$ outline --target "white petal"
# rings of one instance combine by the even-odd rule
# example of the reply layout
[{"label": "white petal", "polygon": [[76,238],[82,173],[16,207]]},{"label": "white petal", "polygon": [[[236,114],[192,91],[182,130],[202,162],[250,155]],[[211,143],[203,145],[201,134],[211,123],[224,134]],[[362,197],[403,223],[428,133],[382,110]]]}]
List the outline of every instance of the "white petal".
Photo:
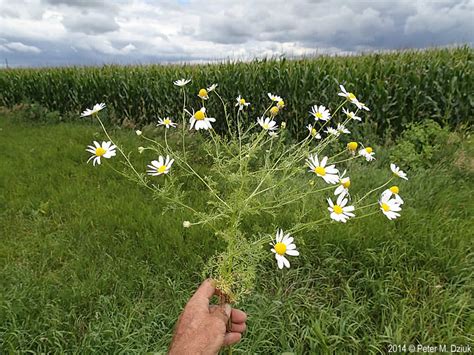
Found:
[{"label": "white petal", "polygon": [[[283,269],[284,263],[281,257],[277,257],[277,261],[278,267],[279,269]],[[275,255],[279,256],[278,254]]]},{"label": "white petal", "polygon": [[326,155],[321,161],[320,165],[321,167],[325,167],[327,162],[328,158]]}]

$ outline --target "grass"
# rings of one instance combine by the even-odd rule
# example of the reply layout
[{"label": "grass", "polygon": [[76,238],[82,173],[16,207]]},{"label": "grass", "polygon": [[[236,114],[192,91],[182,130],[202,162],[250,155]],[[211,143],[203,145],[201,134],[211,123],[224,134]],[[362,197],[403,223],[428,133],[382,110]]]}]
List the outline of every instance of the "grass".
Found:
[{"label": "grass", "polygon": [[[126,353],[165,352],[171,339],[174,324],[189,296],[202,279],[201,271],[206,260],[223,246],[212,235],[197,227],[183,229],[181,225],[186,216],[182,211],[167,212],[143,190],[113,173],[105,166],[94,168],[85,164],[88,156],[84,149],[93,137],[101,137],[98,127],[87,123],[32,124],[4,111],[0,115],[0,308],[0,353],[34,352],[69,353]],[[291,270],[278,271],[271,253],[260,270],[253,294],[238,306],[249,314],[248,330],[243,341],[233,350],[237,353],[387,353],[389,344],[472,344],[474,327],[473,309],[472,188],[474,181],[472,166],[472,140],[467,140],[462,148],[431,168],[409,171],[411,181],[400,185],[405,202],[402,218],[391,223],[382,214],[343,225],[324,225],[318,232],[296,236],[301,256],[292,260]],[[379,161],[362,169],[354,168],[354,182],[383,181],[388,157],[380,149]],[[113,132],[127,147],[139,146],[138,138],[128,130]],[[191,197],[198,203],[204,198],[197,190]],[[145,163],[149,157],[143,155],[136,158]],[[323,204],[315,204],[315,209],[323,208]]]}]

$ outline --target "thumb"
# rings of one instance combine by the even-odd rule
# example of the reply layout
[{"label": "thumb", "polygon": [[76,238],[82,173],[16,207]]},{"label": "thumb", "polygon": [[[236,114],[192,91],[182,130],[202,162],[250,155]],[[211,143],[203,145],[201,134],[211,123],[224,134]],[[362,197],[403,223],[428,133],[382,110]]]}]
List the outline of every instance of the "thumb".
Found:
[{"label": "thumb", "polygon": [[226,325],[230,317],[232,309],[230,305],[226,303],[226,304],[213,307],[209,309],[210,313],[210,314],[219,319],[221,319]]}]

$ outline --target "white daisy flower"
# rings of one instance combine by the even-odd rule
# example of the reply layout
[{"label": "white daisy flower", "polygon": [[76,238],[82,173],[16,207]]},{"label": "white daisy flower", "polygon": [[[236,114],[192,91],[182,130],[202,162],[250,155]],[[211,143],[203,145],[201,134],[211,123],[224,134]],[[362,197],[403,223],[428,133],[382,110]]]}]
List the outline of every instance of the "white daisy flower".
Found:
[{"label": "white daisy flower", "polygon": [[108,159],[116,155],[115,145],[113,145],[111,141],[103,141],[101,145],[97,141],[93,141],[94,146],[90,145],[87,147],[86,151],[93,154],[87,161],[87,163],[91,160],[93,159],[93,167],[97,164],[101,165],[101,157]]},{"label": "white daisy flower", "polygon": [[271,250],[275,255],[279,269],[283,269],[283,267],[290,268],[290,264],[285,255],[298,256],[299,252],[296,250],[296,246],[293,242],[294,238],[289,235],[291,234],[284,234],[283,230],[281,229],[276,231],[275,243],[271,244],[272,248]]},{"label": "white daisy flower", "polygon": [[364,157],[366,160],[367,161],[371,161],[375,160],[373,149],[371,147],[367,147],[360,150],[359,151],[359,155]]},{"label": "white daisy flower", "polygon": [[351,92],[347,92],[344,86],[342,85],[340,85],[340,90],[342,91],[338,93],[338,97],[339,96],[345,97],[348,101],[354,102],[352,101],[357,100],[356,96],[352,93]]},{"label": "white daisy flower", "polygon": [[354,94],[350,92],[347,92],[343,85],[340,85],[340,90],[342,91],[338,93],[338,95],[344,97],[349,101],[354,104],[360,109],[363,109],[367,111],[371,111],[369,109],[364,103],[360,102]]},{"label": "white daisy flower", "polygon": [[306,161],[310,169],[309,171],[314,173],[318,176],[324,179],[325,182],[329,184],[336,184],[339,180],[338,171],[335,167],[335,165],[326,166],[327,160],[328,162],[328,157],[326,156],[319,162],[317,154],[313,154],[315,155],[310,155]]},{"label": "white daisy flower", "polygon": [[243,108],[249,106],[250,104],[249,102],[245,102],[247,101],[240,95],[235,99],[237,100],[236,107],[238,106],[239,108],[239,110],[243,110]]},{"label": "white daisy flower", "polygon": [[203,89],[200,89],[197,96],[204,100],[205,100],[209,99],[208,92],[206,89],[202,88]]},{"label": "white daisy flower", "polygon": [[404,171],[400,170],[400,168],[394,164],[392,162],[390,165],[391,170],[393,173],[395,175],[403,179],[408,180],[407,175]]},{"label": "white daisy flower", "polygon": [[397,186],[392,186],[389,188],[382,192],[382,196],[387,195],[388,195],[389,199],[393,194],[393,197],[397,203],[401,204],[399,205],[404,204],[404,203],[403,199],[400,197],[399,192],[399,187]]},{"label": "white daisy flower", "polygon": [[353,212],[356,208],[353,206],[346,206],[349,200],[341,194],[337,199],[336,203],[335,205],[329,197],[327,200],[329,205],[328,209],[330,212],[330,218],[338,222],[346,223],[348,219],[355,216]]},{"label": "white daisy flower", "polygon": [[276,95],[271,94],[273,93],[269,93],[267,94],[270,99],[275,102],[278,102],[283,101],[281,97]]},{"label": "white daisy flower", "polygon": [[330,127],[328,127],[325,132],[330,135],[334,135],[335,137],[339,137],[340,133],[340,131],[334,128]]},{"label": "white daisy flower", "polygon": [[316,105],[314,105],[311,109],[310,114],[314,117],[315,121],[321,120],[322,121],[328,121],[331,117],[329,110],[325,106],[321,105],[320,106]]},{"label": "white daisy flower", "polygon": [[258,124],[265,130],[270,131],[276,130],[278,127],[276,123],[277,122],[273,120],[269,117],[266,118],[262,117],[257,119]]},{"label": "white daisy flower", "polygon": [[347,134],[351,133],[350,132],[345,126],[339,123],[338,122],[336,130],[340,133]]},{"label": "white daisy flower", "polygon": [[173,84],[179,87],[184,87],[186,85],[190,82],[191,82],[191,79],[186,79],[182,78],[184,79],[180,79],[173,82]]},{"label": "white daisy flower", "polygon": [[346,169],[339,177],[339,185],[336,189],[334,193],[334,195],[339,196],[337,195],[342,195],[344,196],[349,194],[349,189],[351,182],[349,177],[345,177],[346,171]]},{"label": "white daisy flower", "polygon": [[166,159],[162,156],[159,156],[157,160],[152,161],[150,165],[147,165],[148,168],[147,173],[152,176],[158,176],[164,174],[168,174],[172,165],[174,161],[174,159],[170,159],[170,158],[167,154]]},{"label": "white daisy flower", "polygon": [[353,120],[361,121],[362,120],[361,117],[357,116],[356,115],[354,112],[347,110],[344,108],[343,109],[343,113],[346,114],[347,117]]},{"label": "white daisy flower", "polygon": [[92,109],[86,109],[86,110],[82,112],[81,117],[85,117],[93,115],[95,115],[100,111],[106,107],[106,104],[104,103],[96,104],[95,104]]},{"label": "white daisy flower", "polygon": [[370,109],[363,103],[356,99],[351,102],[356,105],[359,108],[357,109],[362,109],[368,111],[370,111]]},{"label": "white daisy flower", "polygon": [[169,117],[164,118],[166,119],[162,119],[160,118],[159,117],[157,126],[165,126],[167,128],[173,127],[173,128],[177,126],[177,124],[173,122],[172,121]]},{"label": "white daisy flower", "polygon": [[387,218],[391,220],[395,219],[401,215],[397,212],[401,211],[400,203],[398,203],[395,199],[391,199],[389,195],[387,194],[382,194],[380,199],[379,202],[380,208],[381,210]]},{"label": "white daisy flower", "polygon": [[214,84],[216,83],[212,84],[209,88],[208,86],[207,91],[209,93],[213,91],[217,88],[218,84]]},{"label": "white daisy flower", "polygon": [[321,139],[321,135],[317,132],[316,128],[314,127],[310,124],[307,126],[305,127],[309,130],[309,134],[314,138],[317,139]]},{"label": "white daisy flower", "polygon": [[194,126],[194,129],[198,130],[203,129],[207,130],[212,128],[211,122],[215,122],[216,120],[215,118],[207,117],[206,115],[206,111],[205,107],[202,107],[199,111],[195,112],[193,110],[193,113],[190,119],[190,128],[191,130]]}]

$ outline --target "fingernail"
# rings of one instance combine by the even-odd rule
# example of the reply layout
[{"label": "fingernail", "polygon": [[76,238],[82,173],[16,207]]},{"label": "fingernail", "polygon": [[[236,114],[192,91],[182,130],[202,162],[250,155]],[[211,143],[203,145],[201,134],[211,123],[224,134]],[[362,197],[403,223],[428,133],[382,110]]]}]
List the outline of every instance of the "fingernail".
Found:
[{"label": "fingernail", "polygon": [[231,305],[226,303],[224,309],[225,312],[228,317],[232,316],[231,315],[232,308]]}]

